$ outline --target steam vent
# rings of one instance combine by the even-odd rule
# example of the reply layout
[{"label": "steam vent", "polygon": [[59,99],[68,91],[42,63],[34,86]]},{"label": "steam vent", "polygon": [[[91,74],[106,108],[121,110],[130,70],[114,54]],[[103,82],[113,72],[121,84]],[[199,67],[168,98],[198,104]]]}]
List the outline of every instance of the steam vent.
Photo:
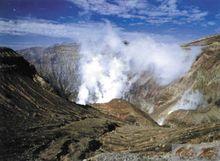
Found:
[{"label": "steam vent", "polygon": [[[87,105],[81,105],[68,101],[67,97],[59,96],[59,92],[38,74],[34,66],[24,59],[21,55],[26,56],[23,51],[18,53],[11,49],[7,48],[0,48],[0,122],[0,160],[81,160],[85,159],[90,160],[127,160],[162,159],[168,160],[175,156],[188,157],[187,148],[182,147],[174,153],[173,149],[174,145],[200,145],[204,148],[200,154],[202,159],[208,159],[218,157],[214,150],[219,150],[220,128],[220,79],[220,53],[219,36],[209,38],[202,39],[185,45],[183,47],[195,46],[202,43],[201,53],[195,60],[191,68],[181,79],[162,88],[152,84],[153,90],[148,90],[155,93],[145,95],[143,99],[148,100],[148,97],[154,97],[155,105],[154,110],[148,114],[140,109],[137,104],[120,99],[113,100],[108,103],[99,103]],[[56,50],[67,50],[68,46],[55,46]],[[25,52],[33,52],[31,48]],[[162,118],[163,124],[158,121]],[[138,89],[141,93],[144,89]],[[33,58],[32,62],[37,63]],[[141,97],[135,95],[132,97]],[[193,104],[189,107],[189,103]]]}]

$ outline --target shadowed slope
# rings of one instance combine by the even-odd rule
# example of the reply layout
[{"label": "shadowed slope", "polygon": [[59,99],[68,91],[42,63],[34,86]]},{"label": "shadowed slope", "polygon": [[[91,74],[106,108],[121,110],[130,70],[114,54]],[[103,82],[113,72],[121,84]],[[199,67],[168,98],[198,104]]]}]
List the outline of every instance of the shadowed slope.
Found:
[{"label": "shadowed slope", "polygon": [[69,156],[73,155],[73,159],[82,159],[88,156],[97,149],[90,148],[90,146],[98,137],[104,133],[114,129],[109,127],[114,127],[116,124],[103,117],[104,115],[88,106],[80,106],[69,102],[53,93],[50,92],[42,88],[39,83],[34,81],[37,74],[34,68],[20,56],[10,49],[2,48],[0,50],[0,160],[34,160],[38,158],[49,160],[56,159],[60,159],[68,154]]}]

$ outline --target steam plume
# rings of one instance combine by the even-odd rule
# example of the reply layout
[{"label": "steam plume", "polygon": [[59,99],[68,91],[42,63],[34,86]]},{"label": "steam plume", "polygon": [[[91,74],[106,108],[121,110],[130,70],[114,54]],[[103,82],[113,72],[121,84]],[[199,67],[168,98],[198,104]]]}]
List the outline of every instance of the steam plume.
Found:
[{"label": "steam plume", "polygon": [[80,67],[81,83],[78,94],[77,102],[81,104],[92,103],[102,103],[107,102],[114,98],[121,98],[124,94],[143,72],[149,71],[153,72],[155,79],[159,85],[166,85],[182,76],[188,70],[200,51],[196,49],[184,51],[178,44],[163,41],[148,35],[140,33],[129,33],[116,29],[109,24],[106,24],[106,29],[101,31],[99,35],[86,39],[79,39],[81,45],[80,52],[81,57],[80,62]]},{"label": "steam plume", "polygon": [[174,107],[170,110],[168,114],[169,114],[175,111],[180,109],[185,110],[196,110],[198,108],[202,108],[207,107],[207,103],[208,104],[205,100],[203,95],[199,90],[191,91],[193,90],[188,90],[184,92],[181,98]]}]

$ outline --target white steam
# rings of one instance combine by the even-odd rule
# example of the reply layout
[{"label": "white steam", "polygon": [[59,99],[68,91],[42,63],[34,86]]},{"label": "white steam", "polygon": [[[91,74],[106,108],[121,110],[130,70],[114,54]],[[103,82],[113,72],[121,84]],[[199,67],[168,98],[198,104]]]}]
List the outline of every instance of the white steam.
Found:
[{"label": "white steam", "polygon": [[81,67],[83,73],[82,78],[83,82],[81,86],[80,86],[78,98],[79,98],[78,103],[83,104],[87,102],[92,103],[96,102],[97,103],[107,102],[114,98],[122,97],[121,96],[123,92],[124,92],[126,87],[125,86],[127,81],[128,81],[125,73],[127,72],[127,68],[123,62],[119,59],[115,57],[109,57],[103,58],[106,56],[100,55],[96,56],[95,56],[90,60],[89,60],[83,64],[82,69]]},{"label": "white steam", "polygon": [[155,122],[159,123],[157,124],[161,126],[164,125],[165,119],[165,117],[162,117],[160,118]]},{"label": "white steam", "polygon": [[181,98],[174,107],[170,110],[168,114],[169,114],[173,112],[181,109],[184,110],[196,110],[198,108],[203,108],[207,107],[207,103],[204,98],[203,94],[198,90],[192,91],[193,90],[188,90],[184,92]]},{"label": "white steam", "polygon": [[[156,80],[158,84],[163,85],[169,84],[169,83],[183,75],[190,67],[195,58],[199,54],[198,50],[183,50],[178,44],[165,42],[146,34],[125,32],[114,29],[111,25],[107,24],[105,30],[100,31],[100,34],[88,39],[81,39],[80,42],[81,46],[80,53],[81,55],[80,66],[81,84],[79,88],[78,98],[77,99],[79,104],[94,103],[102,103],[107,102],[115,98],[122,98],[124,94],[143,72],[153,72]],[[125,39],[127,43],[124,43]]]}]

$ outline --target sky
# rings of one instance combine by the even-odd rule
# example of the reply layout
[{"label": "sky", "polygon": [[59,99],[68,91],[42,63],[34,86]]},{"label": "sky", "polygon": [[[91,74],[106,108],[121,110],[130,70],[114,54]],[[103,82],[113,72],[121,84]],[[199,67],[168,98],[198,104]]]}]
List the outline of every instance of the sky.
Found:
[{"label": "sky", "polygon": [[87,37],[89,35],[95,35],[101,30],[102,30],[106,23],[110,23],[115,29],[125,32],[139,32],[148,34],[163,35],[171,36],[184,42],[210,35],[217,34],[220,32],[220,0],[0,0],[0,46],[7,46],[16,49],[20,49],[33,46],[46,46],[58,43],[74,42],[79,36]]}]

